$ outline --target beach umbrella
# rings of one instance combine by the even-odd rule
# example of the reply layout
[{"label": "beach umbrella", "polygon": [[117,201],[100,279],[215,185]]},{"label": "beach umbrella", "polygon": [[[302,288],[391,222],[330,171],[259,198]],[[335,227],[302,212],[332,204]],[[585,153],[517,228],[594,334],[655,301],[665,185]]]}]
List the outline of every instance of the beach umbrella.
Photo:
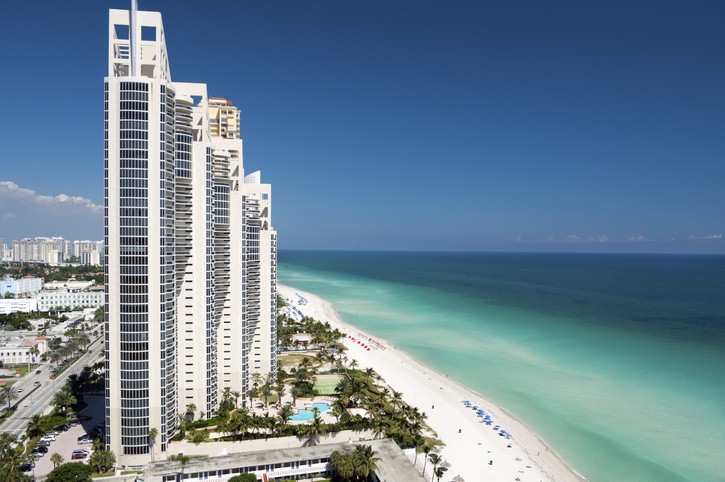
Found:
[{"label": "beach umbrella", "polygon": [[451,464],[449,462],[445,461],[443,461],[440,465],[439,463],[439,467],[446,469],[446,470],[451,467]]},{"label": "beach umbrella", "polygon": [[465,482],[465,479],[459,475],[458,475],[452,479],[452,482]]}]

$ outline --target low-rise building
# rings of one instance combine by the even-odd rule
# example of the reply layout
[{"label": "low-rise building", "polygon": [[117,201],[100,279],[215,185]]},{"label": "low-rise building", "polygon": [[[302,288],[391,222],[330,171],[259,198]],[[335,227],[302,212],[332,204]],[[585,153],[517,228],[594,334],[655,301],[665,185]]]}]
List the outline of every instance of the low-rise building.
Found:
[{"label": "low-rise building", "polygon": [[7,292],[16,296],[20,294],[30,294],[38,292],[43,289],[43,279],[34,277],[25,277],[17,279],[6,275],[0,282],[0,296],[5,296]]},{"label": "low-rise building", "polygon": [[149,464],[144,473],[144,482],[175,482],[183,472],[183,480],[190,482],[204,481],[209,482],[225,482],[237,474],[253,473],[260,480],[310,480],[320,477],[331,477],[336,471],[330,463],[330,456],[333,451],[352,451],[357,443],[371,446],[377,458],[377,468],[369,480],[392,482],[425,482],[411,462],[392,439],[373,440],[272,450],[261,452],[242,453],[218,457],[194,458],[183,465],[179,462],[169,461]]},{"label": "low-rise building", "polygon": [[41,356],[47,352],[47,339],[43,335],[35,338],[11,337],[0,338],[0,359],[4,366],[9,366],[37,363]]},{"label": "low-rise building", "polygon": [[0,299],[0,314],[5,315],[16,312],[22,312],[27,313],[38,310],[38,301],[34,298],[24,298],[22,299]]},{"label": "low-rise building", "polygon": [[74,310],[78,308],[97,308],[103,306],[104,302],[104,295],[103,291],[86,291],[62,289],[60,290],[40,292],[37,296],[38,311],[48,311],[52,309],[60,307],[67,308]]}]

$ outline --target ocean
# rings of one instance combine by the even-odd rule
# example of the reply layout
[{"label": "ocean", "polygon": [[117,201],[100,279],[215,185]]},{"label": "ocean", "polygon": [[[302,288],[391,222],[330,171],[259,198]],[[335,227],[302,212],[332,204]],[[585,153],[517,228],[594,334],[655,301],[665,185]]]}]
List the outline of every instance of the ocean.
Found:
[{"label": "ocean", "polygon": [[425,364],[475,390],[510,411],[540,435],[578,471],[593,481],[725,481],[725,256],[567,254],[280,251],[278,281],[316,294],[332,302],[343,320],[397,346]]}]

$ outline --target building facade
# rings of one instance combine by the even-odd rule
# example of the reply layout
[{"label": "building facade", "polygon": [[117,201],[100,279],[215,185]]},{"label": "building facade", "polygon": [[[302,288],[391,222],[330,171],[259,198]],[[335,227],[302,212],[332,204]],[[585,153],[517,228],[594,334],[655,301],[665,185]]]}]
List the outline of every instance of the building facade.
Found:
[{"label": "building facade", "polygon": [[41,292],[36,295],[37,305],[37,309],[44,312],[56,309],[73,310],[84,308],[98,308],[104,305],[104,292],[99,290],[95,291],[75,290],[55,290],[51,291],[45,291]]},{"label": "building facade", "polygon": [[[206,84],[172,82],[161,14],[131,10],[109,11],[108,75],[105,79],[104,214],[106,345],[106,446],[116,454],[121,465],[139,465],[165,456],[170,439],[179,431],[179,419],[193,408],[208,417],[217,410],[223,390],[228,387],[244,399],[249,382],[250,322],[259,318],[247,315],[250,286],[246,269],[248,222],[262,225],[261,215],[245,216],[244,175],[238,109],[228,100],[208,97]],[[276,292],[276,275],[270,276],[271,258],[265,255],[254,277],[264,281],[267,294]],[[266,350],[270,360],[258,364],[276,372],[276,350]],[[257,334],[268,345],[277,334]],[[265,331],[273,329],[265,320]],[[265,298],[265,311],[271,307]]]},{"label": "building facade", "polygon": [[15,296],[22,295],[27,295],[37,293],[43,289],[43,279],[31,277],[17,278],[6,276],[0,280],[0,296],[5,296],[9,293]]},{"label": "building facade", "polygon": [[34,339],[26,338],[0,338],[0,359],[4,366],[11,366],[29,364],[38,362],[41,356],[47,352],[47,340],[43,335]]}]

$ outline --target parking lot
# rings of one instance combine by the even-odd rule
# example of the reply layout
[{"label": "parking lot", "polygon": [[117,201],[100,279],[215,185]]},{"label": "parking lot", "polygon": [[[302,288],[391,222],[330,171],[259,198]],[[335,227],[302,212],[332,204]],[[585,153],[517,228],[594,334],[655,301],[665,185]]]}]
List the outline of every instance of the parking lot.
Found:
[{"label": "parking lot", "polygon": [[50,459],[52,453],[59,453],[64,459],[64,463],[69,462],[79,462],[83,461],[87,463],[88,459],[82,460],[72,460],[72,455],[74,450],[85,449],[91,451],[92,444],[79,444],[77,439],[86,433],[90,435],[94,427],[104,422],[104,401],[103,397],[87,396],[83,398],[89,405],[84,411],[77,413],[78,417],[82,415],[92,417],[90,420],[80,420],[79,424],[63,432],[59,432],[54,441],[50,442],[47,453],[42,457],[35,461],[34,476],[39,479],[44,477],[54,469],[53,464]]}]

